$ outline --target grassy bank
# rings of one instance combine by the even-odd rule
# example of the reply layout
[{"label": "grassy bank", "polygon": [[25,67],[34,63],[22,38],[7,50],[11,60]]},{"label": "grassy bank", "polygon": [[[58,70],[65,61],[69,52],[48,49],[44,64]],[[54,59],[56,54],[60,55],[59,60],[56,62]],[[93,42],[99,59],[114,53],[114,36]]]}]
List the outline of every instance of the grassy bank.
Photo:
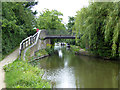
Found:
[{"label": "grassy bank", "polygon": [[23,51],[22,53],[21,60],[18,60],[18,59],[12,63],[6,66],[4,66],[5,74],[5,79],[6,87],[9,88],[50,88],[51,86],[50,82],[44,79],[42,79],[42,77],[44,73],[44,71],[43,70],[38,68],[37,66],[33,66],[29,63],[28,62],[28,61],[33,60],[34,60],[34,58],[42,56],[51,54],[53,52],[53,48],[49,48],[51,47],[49,46],[48,45],[46,49],[42,49],[36,52],[35,55],[36,56],[30,57],[30,49],[27,50],[25,58],[25,61],[22,60],[23,55]]},{"label": "grassy bank", "polygon": [[48,55],[48,52],[44,49],[42,49],[38,51],[35,53],[35,56],[39,57],[44,55]]},{"label": "grassy bank", "polygon": [[49,88],[51,87],[49,82],[45,80],[42,79],[42,76],[44,73],[42,69],[37,69],[39,68],[35,67],[28,63],[23,61],[17,60],[7,66],[4,67],[5,73],[6,71],[5,75],[5,79],[6,87],[9,88]]},{"label": "grassy bank", "polygon": [[75,54],[75,52],[79,52],[80,48],[79,46],[71,45],[71,49]]},{"label": "grassy bank", "polygon": [[113,58],[101,56],[97,55],[93,53],[88,49],[88,50],[80,48],[80,46],[71,45],[71,48],[72,52],[76,54],[77,55],[82,55],[95,57],[100,58],[106,60],[119,60],[119,58]]},{"label": "grassy bank", "polygon": [[[35,52],[35,56],[31,57],[29,57],[31,58],[27,60],[31,62],[32,61],[41,59],[53,54],[54,52],[54,48],[50,46],[50,43],[49,46],[48,45],[45,49],[41,49]],[[29,51],[28,54],[26,52],[26,57],[29,56]]]},{"label": "grassy bank", "polygon": [[[25,61],[30,62],[40,58],[41,57],[45,58],[44,57],[44,56],[48,56],[53,54],[54,53],[54,49],[51,44],[47,44],[47,47],[43,49],[41,49],[39,50],[34,52],[34,56],[31,56],[31,49],[29,49],[26,51],[25,60]],[[21,58],[23,61],[23,56],[24,52],[23,50],[21,54]]]}]

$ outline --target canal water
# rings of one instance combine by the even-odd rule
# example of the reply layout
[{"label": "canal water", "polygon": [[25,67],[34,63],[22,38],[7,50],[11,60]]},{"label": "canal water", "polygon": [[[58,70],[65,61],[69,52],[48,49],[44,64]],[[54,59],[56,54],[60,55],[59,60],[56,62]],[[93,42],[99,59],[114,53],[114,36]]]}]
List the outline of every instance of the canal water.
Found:
[{"label": "canal water", "polygon": [[73,51],[65,48],[63,48],[61,49],[57,47],[54,48],[57,50],[57,53],[53,55],[35,62],[36,64],[39,68],[43,68],[45,70],[45,74],[44,74],[43,78],[45,78],[49,80],[51,80],[52,84],[54,88],[118,88],[118,62],[114,61],[103,60],[101,59],[85,56],[79,55],[75,55],[75,54],[71,52]]}]

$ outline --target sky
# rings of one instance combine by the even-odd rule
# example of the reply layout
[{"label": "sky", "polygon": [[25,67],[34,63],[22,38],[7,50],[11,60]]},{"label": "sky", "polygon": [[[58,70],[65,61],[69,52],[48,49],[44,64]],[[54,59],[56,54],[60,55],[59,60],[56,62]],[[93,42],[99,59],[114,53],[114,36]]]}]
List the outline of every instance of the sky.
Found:
[{"label": "sky", "polygon": [[76,11],[80,10],[81,8],[86,7],[89,5],[88,0],[35,0],[38,1],[38,4],[32,8],[33,11],[37,10],[38,14],[35,16],[39,16],[39,12],[43,11],[45,8],[51,10],[55,9],[56,10],[61,12],[62,14],[63,12],[63,22],[64,24],[68,23],[68,16],[75,16],[76,15]]}]

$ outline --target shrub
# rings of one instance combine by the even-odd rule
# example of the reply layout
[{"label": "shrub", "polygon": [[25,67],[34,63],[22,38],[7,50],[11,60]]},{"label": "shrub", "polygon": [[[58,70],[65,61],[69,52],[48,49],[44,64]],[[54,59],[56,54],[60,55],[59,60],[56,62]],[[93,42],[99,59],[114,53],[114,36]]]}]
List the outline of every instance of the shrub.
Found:
[{"label": "shrub", "polygon": [[47,46],[45,50],[46,50],[49,55],[53,54],[54,53],[54,49],[52,45],[51,44],[47,44]]}]

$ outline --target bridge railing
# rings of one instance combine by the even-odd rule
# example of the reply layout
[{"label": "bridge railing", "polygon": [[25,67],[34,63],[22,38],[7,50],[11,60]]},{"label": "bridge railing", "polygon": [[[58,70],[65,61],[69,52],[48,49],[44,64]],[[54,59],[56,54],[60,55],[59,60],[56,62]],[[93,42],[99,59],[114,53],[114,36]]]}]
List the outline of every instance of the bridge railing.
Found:
[{"label": "bridge railing", "polygon": [[21,54],[22,50],[23,50],[30,45],[34,43],[35,43],[38,33],[39,32],[36,33],[32,36],[30,36],[23,40],[20,44],[19,54],[21,58]]}]

